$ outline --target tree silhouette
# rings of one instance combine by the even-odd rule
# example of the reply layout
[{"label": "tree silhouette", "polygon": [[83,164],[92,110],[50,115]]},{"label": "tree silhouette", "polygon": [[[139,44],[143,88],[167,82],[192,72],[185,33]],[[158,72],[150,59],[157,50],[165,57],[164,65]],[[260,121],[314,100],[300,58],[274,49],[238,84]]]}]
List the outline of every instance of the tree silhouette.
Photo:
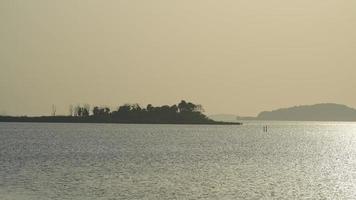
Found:
[{"label": "tree silhouette", "polygon": [[[154,106],[149,103],[146,107],[142,107],[138,104],[125,104],[112,111],[107,107],[94,106],[90,111],[90,105],[86,104],[85,105],[69,106],[69,112],[70,116],[55,116],[31,117],[10,117],[5,119],[0,117],[0,121],[3,120],[43,122],[74,122],[117,123],[155,123],[188,124],[215,124],[218,123],[206,117],[202,112],[204,111],[201,105],[182,100],[178,105],[170,105]],[[55,110],[53,108],[53,116]]]},{"label": "tree silhouette", "polygon": [[93,112],[93,116],[101,116],[101,117],[105,116],[109,116],[110,114],[110,108],[106,107],[101,107],[95,106],[92,111]]},{"label": "tree silhouette", "polygon": [[78,104],[75,108],[74,106],[74,116],[79,117],[89,117],[90,113],[90,105],[86,104],[83,107],[79,105]]},{"label": "tree silhouette", "polygon": [[57,110],[55,105],[53,103],[52,108],[52,116],[56,116],[56,110]]},{"label": "tree silhouette", "polygon": [[73,105],[70,105],[69,108],[69,116],[73,116],[74,114],[74,109]]}]

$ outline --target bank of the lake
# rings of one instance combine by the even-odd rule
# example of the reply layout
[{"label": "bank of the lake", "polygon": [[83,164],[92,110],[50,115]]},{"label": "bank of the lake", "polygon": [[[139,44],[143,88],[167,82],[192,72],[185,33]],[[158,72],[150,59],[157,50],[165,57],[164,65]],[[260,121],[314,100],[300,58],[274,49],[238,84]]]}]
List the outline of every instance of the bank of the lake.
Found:
[{"label": "bank of the lake", "polygon": [[0,122],[23,122],[46,123],[102,123],[125,124],[190,124],[195,125],[193,124],[210,125],[243,125],[239,122],[222,122],[216,121],[209,119],[197,121],[191,120],[193,121],[185,120],[130,120],[110,118],[100,118],[92,116],[85,117],[65,116],[41,116],[37,117],[19,116],[0,116]]}]

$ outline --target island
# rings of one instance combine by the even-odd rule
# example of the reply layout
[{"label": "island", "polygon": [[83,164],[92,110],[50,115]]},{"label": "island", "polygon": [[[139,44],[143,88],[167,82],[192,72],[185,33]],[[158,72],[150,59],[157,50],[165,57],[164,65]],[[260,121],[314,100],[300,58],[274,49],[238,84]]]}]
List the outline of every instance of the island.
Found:
[{"label": "island", "polygon": [[241,117],[234,115],[222,114],[209,116],[209,118],[218,121],[236,122],[237,121],[249,121],[253,120],[262,121],[335,121],[356,122],[356,109],[342,104],[330,103],[318,103],[320,104],[308,105],[302,105],[285,108],[276,109],[271,111],[265,111],[261,112],[255,117]]},{"label": "island", "polygon": [[202,106],[198,104],[196,104],[182,100],[179,104],[158,106],[156,107],[149,103],[144,109],[138,104],[125,104],[118,107],[118,109],[111,111],[109,107],[104,107],[94,106],[91,110],[89,105],[70,107],[70,114],[66,116],[56,116],[54,111],[52,116],[36,116],[38,117],[30,116],[0,116],[0,122],[42,122],[65,123],[118,123],[141,124],[200,124],[223,125],[240,125],[243,123],[235,122],[228,122],[214,121],[203,114],[204,110]]},{"label": "island", "polygon": [[260,113],[257,117],[258,120],[277,120],[300,121],[356,121],[356,109],[352,108],[345,105],[333,103],[320,103],[322,104],[307,105],[303,105],[286,108],[283,108],[270,111],[265,111]]}]

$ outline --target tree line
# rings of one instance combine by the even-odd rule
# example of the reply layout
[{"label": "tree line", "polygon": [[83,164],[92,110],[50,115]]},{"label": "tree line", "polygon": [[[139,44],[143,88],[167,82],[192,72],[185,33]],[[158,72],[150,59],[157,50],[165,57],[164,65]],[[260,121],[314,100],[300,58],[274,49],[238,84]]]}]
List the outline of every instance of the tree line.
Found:
[{"label": "tree line", "polygon": [[202,106],[198,104],[196,104],[182,100],[179,104],[158,106],[153,106],[152,104],[148,104],[146,107],[142,107],[138,104],[125,104],[112,111],[109,107],[104,107],[94,106],[91,110],[89,105],[80,106],[80,105],[73,107],[72,105],[70,108],[70,116],[78,118],[84,118],[93,121],[119,122],[134,123],[204,123],[215,122],[203,114],[204,110]]}]

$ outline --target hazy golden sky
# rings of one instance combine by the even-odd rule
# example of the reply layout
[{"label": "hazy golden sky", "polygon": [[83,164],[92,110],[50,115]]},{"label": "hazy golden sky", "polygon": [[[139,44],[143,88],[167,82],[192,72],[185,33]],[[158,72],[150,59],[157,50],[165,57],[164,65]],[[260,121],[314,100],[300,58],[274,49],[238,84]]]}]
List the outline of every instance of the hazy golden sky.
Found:
[{"label": "hazy golden sky", "polygon": [[176,103],[183,98],[203,105],[208,113],[227,113],[243,115],[256,115],[259,111],[295,105],[328,102],[342,103],[356,108],[356,0],[350,0],[188,0],[60,0],[56,1],[42,0],[0,0],[0,114],[27,114],[32,115],[51,114],[51,104],[56,104],[59,113],[68,113],[68,104],[84,103],[113,106],[128,102],[144,104],[151,103],[155,105]]}]

